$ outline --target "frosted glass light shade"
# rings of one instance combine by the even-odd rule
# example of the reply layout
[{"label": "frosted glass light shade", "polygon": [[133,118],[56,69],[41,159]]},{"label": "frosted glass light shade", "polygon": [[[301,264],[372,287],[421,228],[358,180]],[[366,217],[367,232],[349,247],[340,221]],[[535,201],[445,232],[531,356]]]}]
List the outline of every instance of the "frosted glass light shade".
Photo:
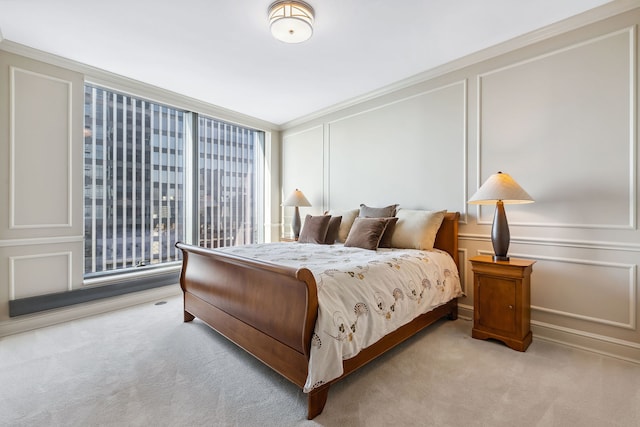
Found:
[{"label": "frosted glass light shade", "polygon": [[270,5],[268,12],[271,32],[274,37],[279,40],[288,43],[300,43],[310,38],[313,32],[314,9],[309,5],[300,1],[278,1]]},{"label": "frosted glass light shade", "polygon": [[505,204],[515,204],[534,203],[533,199],[511,176],[505,173],[500,172],[491,175],[472,197],[468,202],[470,204],[495,204],[500,200]]}]

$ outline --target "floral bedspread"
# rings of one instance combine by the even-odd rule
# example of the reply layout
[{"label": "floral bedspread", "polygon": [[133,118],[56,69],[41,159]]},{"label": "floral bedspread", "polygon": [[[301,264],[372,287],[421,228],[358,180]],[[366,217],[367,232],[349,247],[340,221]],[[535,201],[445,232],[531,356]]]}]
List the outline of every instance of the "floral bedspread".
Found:
[{"label": "floral bedspread", "polygon": [[220,250],[242,256],[294,267],[306,267],[312,272],[317,282],[319,308],[310,355],[308,375],[303,391],[307,392],[340,376],[343,372],[342,360],[349,359],[390,332],[409,322],[419,315],[462,295],[458,270],[453,260],[446,252],[435,249],[430,251],[405,249],[379,249],[375,251],[337,245],[324,245],[289,243],[267,243],[224,248]]}]

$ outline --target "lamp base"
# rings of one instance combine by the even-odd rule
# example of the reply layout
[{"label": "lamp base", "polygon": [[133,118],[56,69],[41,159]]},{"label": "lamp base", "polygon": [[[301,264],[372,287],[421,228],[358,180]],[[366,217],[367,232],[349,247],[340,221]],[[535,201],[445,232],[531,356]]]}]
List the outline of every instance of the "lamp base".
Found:
[{"label": "lamp base", "polygon": [[510,242],[510,233],[504,207],[503,201],[499,200],[496,205],[496,210],[494,215],[494,219],[491,232],[491,239],[494,252],[493,261],[507,261],[510,259],[507,255]]},{"label": "lamp base", "polygon": [[291,223],[293,235],[294,235],[294,239],[297,241],[299,237],[301,226],[301,221],[299,211],[299,207],[295,205],[294,215],[292,219],[292,223]]}]

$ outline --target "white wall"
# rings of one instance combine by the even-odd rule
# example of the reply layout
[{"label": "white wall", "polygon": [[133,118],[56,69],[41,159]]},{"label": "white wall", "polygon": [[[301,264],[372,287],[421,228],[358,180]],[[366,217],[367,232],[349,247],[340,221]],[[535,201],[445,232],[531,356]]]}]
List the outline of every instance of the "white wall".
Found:
[{"label": "white wall", "polygon": [[0,298],[0,321],[8,318],[8,300],[71,290],[82,284],[83,247],[82,168],[82,125],[74,127],[74,123],[82,123],[83,105],[82,74],[47,64],[35,68],[32,60],[2,52],[0,59],[0,78],[4,94],[0,108],[1,132],[0,157],[2,213],[0,217],[0,269],[1,275]]},{"label": "white wall", "polygon": [[34,314],[9,318],[8,301],[17,299],[79,289],[89,286],[83,281],[84,250],[83,205],[83,148],[84,80],[189,110],[264,130],[267,134],[267,189],[265,235],[268,239],[280,234],[280,162],[279,135],[274,125],[176,94],[6,41],[0,45],[0,336],[153,300],[181,293],[178,286],[170,286]]},{"label": "white wall", "polygon": [[356,208],[361,202],[376,206],[397,203],[407,208],[444,209],[461,212],[460,239],[461,272],[467,297],[461,300],[462,315],[473,316],[473,288],[469,257],[493,252],[489,238],[493,209],[468,206],[466,202],[484,180],[499,170],[509,173],[537,200],[535,204],[506,207],[512,234],[510,256],[536,259],[532,281],[532,318],[534,338],[554,340],[640,362],[640,333],[638,329],[638,263],[640,259],[638,147],[637,138],[637,25],[640,21],[640,10],[635,10],[557,34],[542,41],[528,42],[498,55],[456,67],[426,80],[397,88],[321,116],[297,121],[283,131],[283,188],[305,185],[304,191],[323,203],[320,210]]}]

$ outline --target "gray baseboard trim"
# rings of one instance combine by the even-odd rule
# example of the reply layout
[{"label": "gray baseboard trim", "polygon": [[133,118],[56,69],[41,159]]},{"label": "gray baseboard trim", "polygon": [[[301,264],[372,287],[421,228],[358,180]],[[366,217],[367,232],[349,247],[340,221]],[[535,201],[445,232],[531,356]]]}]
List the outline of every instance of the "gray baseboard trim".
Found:
[{"label": "gray baseboard trim", "polygon": [[167,272],[161,274],[144,277],[139,277],[126,281],[105,285],[91,287],[56,293],[18,299],[9,301],[9,317],[14,317],[68,306],[126,294],[155,288],[175,284],[179,281],[180,272]]},{"label": "gray baseboard trim", "polygon": [[[182,291],[178,283],[172,285],[154,288],[147,290],[125,294],[110,298],[101,299],[81,304],[72,305],[56,309],[10,318],[0,322],[0,339],[5,336],[17,334],[66,322],[73,321],[88,317],[107,314],[111,312],[143,304],[156,303],[171,298],[178,298],[182,297]],[[182,315],[178,321],[182,321]]]}]

